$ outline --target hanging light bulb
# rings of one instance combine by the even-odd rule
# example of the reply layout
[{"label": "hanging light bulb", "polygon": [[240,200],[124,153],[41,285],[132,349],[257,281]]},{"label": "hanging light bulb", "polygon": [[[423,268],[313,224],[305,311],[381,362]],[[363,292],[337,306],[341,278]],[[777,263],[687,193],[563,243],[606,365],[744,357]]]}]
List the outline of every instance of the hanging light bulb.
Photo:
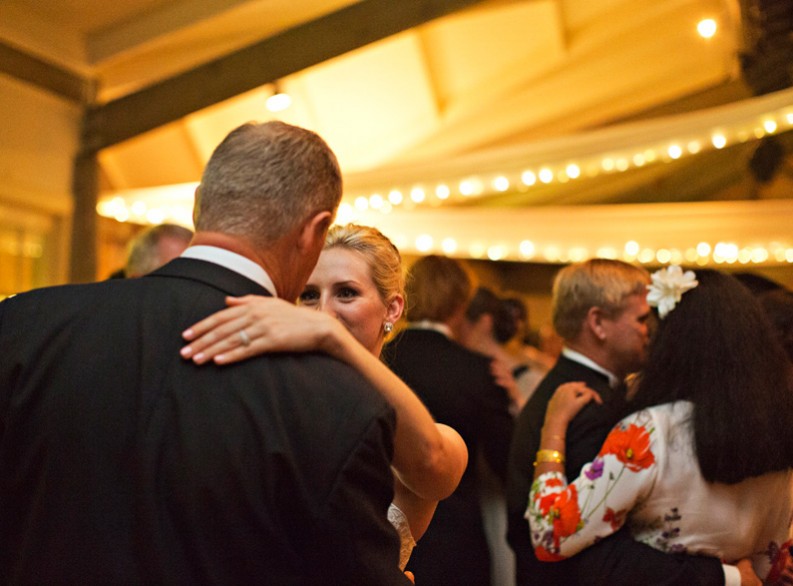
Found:
[{"label": "hanging light bulb", "polygon": [[287,109],[291,106],[292,100],[289,94],[285,93],[280,86],[279,82],[273,82],[273,93],[266,101],[266,106],[269,111],[275,113],[283,111]]}]

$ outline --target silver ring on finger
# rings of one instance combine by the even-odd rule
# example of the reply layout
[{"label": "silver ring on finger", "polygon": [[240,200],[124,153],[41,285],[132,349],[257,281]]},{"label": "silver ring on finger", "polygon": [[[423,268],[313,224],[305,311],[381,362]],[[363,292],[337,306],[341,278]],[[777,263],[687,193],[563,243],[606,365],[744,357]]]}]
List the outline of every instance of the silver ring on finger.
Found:
[{"label": "silver ring on finger", "polygon": [[246,347],[250,345],[251,341],[247,333],[246,333],[244,329],[243,329],[239,331],[239,336],[241,344]]}]

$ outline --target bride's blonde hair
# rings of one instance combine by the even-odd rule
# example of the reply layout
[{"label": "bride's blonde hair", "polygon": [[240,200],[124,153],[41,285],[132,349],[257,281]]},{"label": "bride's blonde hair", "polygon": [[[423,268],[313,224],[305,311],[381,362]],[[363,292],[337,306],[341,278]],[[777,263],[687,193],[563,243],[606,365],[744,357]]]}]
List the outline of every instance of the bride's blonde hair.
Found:
[{"label": "bride's blonde hair", "polygon": [[371,276],[382,302],[386,305],[397,295],[405,297],[405,280],[402,265],[402,259],[398,250],[392,242],[376,228],[352,224],[335,225],[330,228],[325,241],[324,249],[340,248],[356,251],[364,257],[370,270]]}]

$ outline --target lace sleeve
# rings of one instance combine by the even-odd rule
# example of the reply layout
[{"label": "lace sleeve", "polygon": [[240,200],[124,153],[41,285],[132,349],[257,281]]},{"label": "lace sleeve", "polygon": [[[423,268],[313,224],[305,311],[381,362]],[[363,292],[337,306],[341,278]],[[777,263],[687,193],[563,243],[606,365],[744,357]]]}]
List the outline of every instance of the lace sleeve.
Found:
[{"label": "lace sleeve", "polygon": [[396,528],[400,538],[400,559],[399,566],[401,570],[404,570],[416,543],[412,535],[407,518],[401,510],[393,503],[389,506],[388,513],[388,519],[392,525]]}]

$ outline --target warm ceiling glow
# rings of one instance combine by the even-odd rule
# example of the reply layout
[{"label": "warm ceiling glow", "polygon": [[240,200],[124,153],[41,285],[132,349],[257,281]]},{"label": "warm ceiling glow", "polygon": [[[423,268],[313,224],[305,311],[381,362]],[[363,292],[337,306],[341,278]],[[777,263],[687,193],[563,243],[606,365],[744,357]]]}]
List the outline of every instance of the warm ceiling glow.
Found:
[{"label": "warm ceiling glow", "polygon": [[713,146],[717,149],[721,149],[725,147],[727,143],[726,137],[722,134],[717,134],[712,135],[712,142]]},{"label": "warm ceiling glow", "polygon": [[537,175],[532,171],[528,170],[523,172],[521,178],[524,185],[528,186],[532,186],[536,184],[537,180]]},{"label": "warm ceiling glow", "polygon": [[369,206],[373,209],[378,209],[376,210],[382,209],[385,202],[383,198],[380,194],[373,194],[369,199]]},{"label": "warm ceiling glow", "polygon": [[717,22],[713,18],[708,18],[700,21],[697,25],[697,30],[699,34],[702,38],[709,39],[715,36],[718,28]]},{"label": "warm ceiling glow", "polygon": [[451,192],[448,186],[444,184],[440,184],[435,188],[435,193],[438,198],[443,200],[448,198]]},{"label": "warm ceiling glow", "polygon": [[289,108],[292,103],[291,97],[285,93],[276,93],[266,99],[266,106],[269,111],[274,113],[281,112]]},{"label": "warm ceiling glow", "polygon": [[507,178],[503,176],[499,176],[493,180],[493,187],[496,191],[501,192],[507,191],[510,187],[510,183]]},{"label": "warm ceiling glow", "polygon": [[416,240],[415,245],[417,250],[423,253],[428,253],[432,250],[434,242],[432,236],[427,234],[421,234]]},{"label": "warm ceiling glow", "polygon": [[444,239],[441,243],[441,249],[445,254],[449,255],[453,255],[457,251],[458,247],[456,240],[453,238],[449,237]]},{"label": "warm ceiling glow", "polygon": [[422,203],[426,199],[426,194],[423,188],[419,187],[414,187],[411,191],[410,196],[412,201],[416,203]]}]

